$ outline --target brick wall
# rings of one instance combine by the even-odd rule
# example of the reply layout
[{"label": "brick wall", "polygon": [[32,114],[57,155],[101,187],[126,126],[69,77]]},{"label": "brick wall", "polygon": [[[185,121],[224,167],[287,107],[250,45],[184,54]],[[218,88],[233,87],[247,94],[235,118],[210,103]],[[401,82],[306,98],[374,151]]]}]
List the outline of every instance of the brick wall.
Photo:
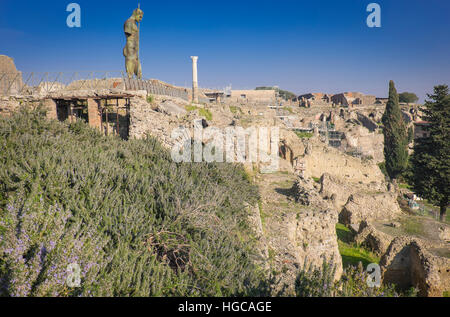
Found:
[{"label": "brick wall", "polygon": [[98,105],[97,101],[96,101],[92,99],[88,99],[88,115],[89,125],[96,128],[101,129],[101,114],[100,114]]}]

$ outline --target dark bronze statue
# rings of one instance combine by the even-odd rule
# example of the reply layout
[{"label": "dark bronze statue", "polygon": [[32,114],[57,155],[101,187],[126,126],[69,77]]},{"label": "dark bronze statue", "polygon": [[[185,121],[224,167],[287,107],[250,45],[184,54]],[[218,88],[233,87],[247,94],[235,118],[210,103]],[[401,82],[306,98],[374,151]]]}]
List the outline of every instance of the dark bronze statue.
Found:
[{"label": "dark bronze statue", "polygon": [[142,79],[142,71],[141,64],[139,58],[139,25],[144,15],[143,11],[139,8],[134,10],[132,16],[126,21],[124,26],[124,30],[127,40],[126,45],[123,51],[124,57],[125,57],[126,69],[129,78],[132,78],[134,74],[138,79]]}]

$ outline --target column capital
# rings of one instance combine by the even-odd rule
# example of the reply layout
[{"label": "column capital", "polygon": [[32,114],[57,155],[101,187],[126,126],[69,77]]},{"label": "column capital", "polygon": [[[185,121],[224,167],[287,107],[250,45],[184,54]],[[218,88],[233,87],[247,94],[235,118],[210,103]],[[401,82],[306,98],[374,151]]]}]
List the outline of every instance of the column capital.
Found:
[{"label": "column capital", "polygon": [[196,62],[198,60],[198,56],[191,56],[190,59],[191,57],[192,61]]}]

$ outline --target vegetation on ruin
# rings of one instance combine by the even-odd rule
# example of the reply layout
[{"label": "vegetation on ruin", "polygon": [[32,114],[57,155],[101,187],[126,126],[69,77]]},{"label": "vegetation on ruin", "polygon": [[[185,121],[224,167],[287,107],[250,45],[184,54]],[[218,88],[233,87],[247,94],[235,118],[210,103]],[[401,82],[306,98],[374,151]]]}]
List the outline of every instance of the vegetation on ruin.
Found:
[{"label": "vegetation on ruin", "polygon": [[283,90],[277,87],[269,87],[263,86],[261,87],[256,87],[255,90],[274,90],[278,92],[279,96],[285,100],[292,100],[297,98],[297,95],[294,93],[289,91]]},{"label": "vegetation on ruin", "polygon": [[408,158],[408,136],[406,126],[402,116],[400,107],[399,106],[399,98],[393,81],[390,81],[389,86],[389,99],[387,103],[385,112],[382,119],[384,127],[384,145],[385,167],[387,173],[391,179],[397,179],[406,169]]},{"label": "vegetation on ruin", "polygon": [[201,116],[205,117],[206,120],[211,121],[212,119],[212,114],[210,110],[198,107],[199,106],[192,105],[188,105],[184,108],[189,112],[194,111],[198,111],[198,114]]},{"label": "vegetation on ruin", "polygon": [[293,108],[288,106],[284,106],[282,109],[287,111],[291,114],[293,114],[294,113]]},{"label": "vegetation on ruin", "polygon": [[320,177],[316,177],[312,176],[313,181],[316,183],[320,184]]},{"label": "vegetation on ruin", "polygon": [[427,100],[422,110],[424,114],[423,120],[430,123],[423,128],[430,133],[429,137],[421,138],[415,141],[414,152],[411,159],[412,174],[411,181],[415,193],[421,197],[426,199],[433,204],[440,207],[440,213],[441,221],[445,221],[450,195],[450,100],[449,90],[447,85],[442,85],[434,87],[434,94],[428,95],[429,100]]},{"label": "vegetation on ruin", "polygon": [[312,133],[306,132],[294,131],[294,132],[300,139],[305,138],[311,138],[315,135]]},{"label": "vegetation on ruin", "polygon": [[[247,226],[246,204],[257,205],[258,189],[248,181],[241,165],[221,164],[173,163],[168,152],[155,139],[123,141],[116,137],[106,137],[81,122],[71,124],[47,120],[41,113],[22,111],[9,118],[0,118],[0,235],[0,296],[222,296],[257,295],[265,289],[260,285],[264,279],[261,271],[252,261],[254,251],[251,232]],[[66,270],[71,262],[80,265],[81,288],[69,288],[66,283],[69,274]]]},{"label": "vegetation on ruin", "polygon": [[149,94],[151,95],[148,95],[146,100],[147,100],[148,103],[151,104],[153,103],[155,99],[153,95]]},{"label": "vegetation on ruin", "polygon": [[212,115],[211,111],[207,109],[201,108],[199,110],[199,115],[205,117],[206,120],[211,121],[213,116]]},{"label": "vegetation on ruin", "polygon": [[231,113],[236,114],[241,114],[243,113],[241,108],[239,107],[230,105],[229,108]]},{"label": "vegetation on ruin", "polygon": [[193,111],[197,110],[198,108],[198,107],[191,104],[192,105],[186,105],[185,107],[186,111],[190,112]]}]

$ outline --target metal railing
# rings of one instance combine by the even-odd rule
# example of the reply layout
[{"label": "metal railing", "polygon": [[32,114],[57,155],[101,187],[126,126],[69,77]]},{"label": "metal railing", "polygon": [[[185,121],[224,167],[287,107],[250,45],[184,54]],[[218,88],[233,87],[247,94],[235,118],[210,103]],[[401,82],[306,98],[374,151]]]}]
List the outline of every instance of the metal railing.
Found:
[{"label": "metal railing", "polygon": [[105,89],[140,90],[146,90],[148,94],[169,96],[189,100],[190,91],[186,88],[176,87],[158,80],[134,79],[129,79],[125,72],[117,71],[80,71],[78,72],[27,72],[4,73],[0,72],[0,96],[29,95],[46,95],[60,91],[94,90]]},{"label": "metal railing", "polygon": [[124,78],[125,88],[127,90],[146,90],[148,94],[168,96],[180,98],[185,100],[189,100],[189,93],[188,89],[174,86],[165,83],[158,80],[145,80]]},{"label": "metal railing", "polygon": [[76,90],[95,89],[124,88],[119,85],[123,82],[123,72],[105,71],[106,72],[92,71],[81,71],[79,72],[30,72],[0,73],[0,95],[8,96],[13,95],[23,95],[46,94],[58,91],[67,91]]}]

